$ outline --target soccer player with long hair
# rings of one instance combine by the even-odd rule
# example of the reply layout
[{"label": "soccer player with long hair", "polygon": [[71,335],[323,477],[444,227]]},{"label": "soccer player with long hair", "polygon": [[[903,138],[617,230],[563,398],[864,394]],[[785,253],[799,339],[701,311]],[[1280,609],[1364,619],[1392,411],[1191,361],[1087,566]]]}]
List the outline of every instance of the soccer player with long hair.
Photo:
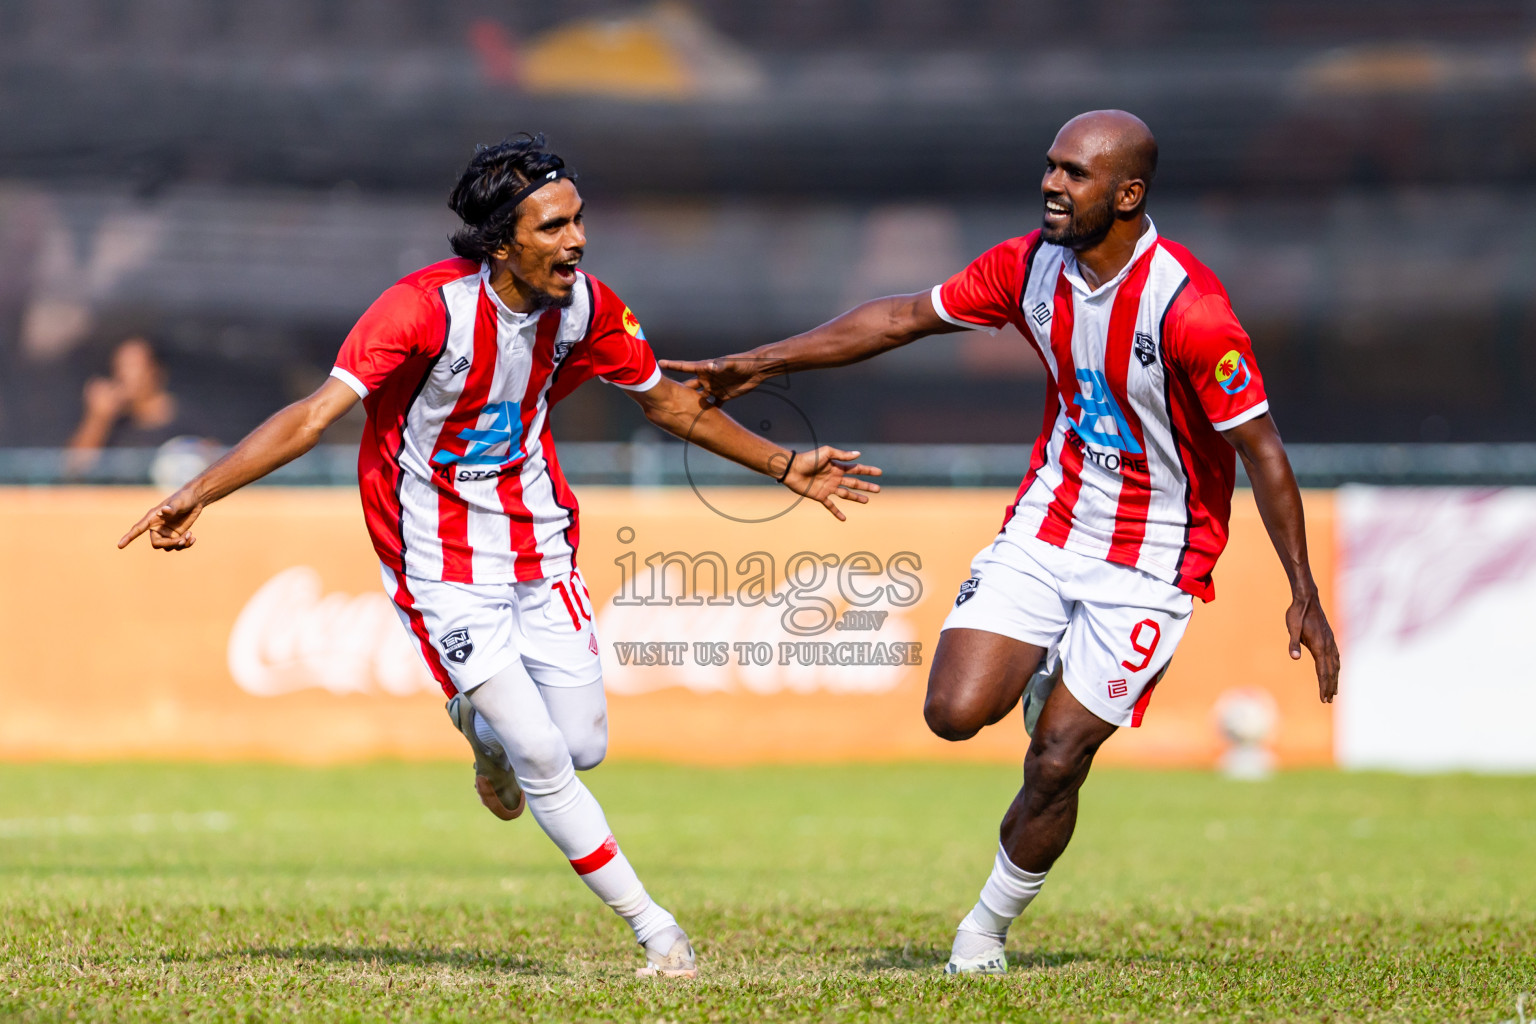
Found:
[{"label": "soccer player with long hair", "polygon": [[601,807],[576,773],[602,761],[607,745],[606,707],[591,601],[576,565],[579,524],[576,499],[561,471],[551,434],[550,409],[594,376],[625,390],[655,426],[770,477],[844,518],[835,499],[865,502],[880,470],[853,463],[859,454],[824,446],[796,454],[746,430],[699,394],[663,376],[637,318],[610,288],[578,267],[585,248],[584,204],[570,169],[537,135],[478,149],[448,200],[463,225],[450,240],[457,257],[414,272],[385,291],[348,334],[329,378],[314,394],[277,412],[206,471],[146,513],[118,543],[122,548],[146,532],[154,548],[181,552],[195,544],[190,529],[205,507],[310,450],[329,425],[362,400],[368,416],[358,462],[363,509],[386,589],[426,663],[449,697],[448,712],[475,752],[477,790],[488,810],[508,821],[527,808],[586,884],[631,926],[647,957],[641,975],[694,976],[697,962],[690,941],[669,912],[651,898],[610,831]]}]

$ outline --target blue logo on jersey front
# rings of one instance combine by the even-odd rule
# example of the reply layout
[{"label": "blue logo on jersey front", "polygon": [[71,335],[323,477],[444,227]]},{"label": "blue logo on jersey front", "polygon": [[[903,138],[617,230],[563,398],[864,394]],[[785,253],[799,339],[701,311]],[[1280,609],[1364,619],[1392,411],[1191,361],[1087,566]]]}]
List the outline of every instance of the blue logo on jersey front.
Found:
[{"label": "blue logo on jersey front", "polygon": [[1073,428],[1082,439],[1092,444],[1134,454],[1142,453],[1142,449],[1136,440],[1102,373],[1091,369],[1078,369],[1075,374],[1079,384],[1079,393],[1073,397],[1080,414]]},{"label": "blue logo on jersey front", "polygon": [[466,466],[509,465],[526,457],[520,446],[523,428],[518,404],[510,402],[488,404],[481,412],[480,417],[491,416],[490,422],[484,429],[466,428],[459,432],[458,438],[467,442],[466,449],[462,454],[450,451],[438,451],[432,458],[433,464],[440,466],[455,464]]}]

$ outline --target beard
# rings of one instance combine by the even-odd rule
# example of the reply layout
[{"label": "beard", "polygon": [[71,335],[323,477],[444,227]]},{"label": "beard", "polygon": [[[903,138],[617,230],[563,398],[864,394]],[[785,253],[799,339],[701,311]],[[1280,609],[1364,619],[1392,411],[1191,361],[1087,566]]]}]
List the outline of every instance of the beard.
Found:
[{"label": "beard", "polygon": [[1115,219],[1112,195],[1102,203],[1081,210],[1074,205],[1068,224],[1064,228],[1054,229],[1043,224],[1041,237],[1045,242],[1076,250],[1088,248],[1103,240],[1109,232]]},{"label": "beard", "polygon": [[557,297],[546,292],[535,290],[534,295],[534,312],[553,308],[560,309],[569,308],[574,301],[575,291],[574,287],[561,297]]}]

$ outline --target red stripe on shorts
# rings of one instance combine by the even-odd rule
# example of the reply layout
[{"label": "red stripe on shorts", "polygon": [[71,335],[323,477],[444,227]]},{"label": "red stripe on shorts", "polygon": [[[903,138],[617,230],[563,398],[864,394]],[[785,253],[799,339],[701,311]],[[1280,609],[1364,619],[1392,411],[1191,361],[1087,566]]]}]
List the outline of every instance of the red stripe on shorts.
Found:
[{"label": "red stripe on shorts", "polygon": [[593,872],[608,864],[618,853],[618,845],[614,836],[610,834],[604,842],[593,852],[583,857],[569,861],[578,875],[585,875]]},{"label": "red stripe on shorts", "polygon": [[436,648],[432,643],[422,616],[406,583],[406,577],[402,572],[394,571],[397,584],[394,601],[406,614],[411,630],[418,642],[429,669],[447,696],[451,698],[458,692],[440,657]]},{"label": "red stripe on shorts", "polygon": [[1140,695],[1133,708],[1131,724],[1132,728],[1140,727],[1144,714],[1152,696],[1154,690],[1159,683],[1155,680],[1146,687]]}]

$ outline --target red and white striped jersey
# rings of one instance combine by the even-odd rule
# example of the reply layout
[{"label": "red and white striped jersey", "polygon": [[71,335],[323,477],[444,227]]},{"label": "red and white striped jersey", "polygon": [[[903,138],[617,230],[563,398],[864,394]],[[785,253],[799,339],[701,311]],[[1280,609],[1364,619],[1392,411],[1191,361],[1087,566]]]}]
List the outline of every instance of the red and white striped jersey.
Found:
[{"label": "red and white striped jersey", "polygon": [[956,326],[995,329],[1011,321],[1039,352],[1050,376],[1044,424],[1010,515],[1039,538],[1064,548],[1139,569],[1208,601],[1214,597],[1211,572],[1226,543],[1236,452],[1219,433],[1265,413],[1269,405],[1252,349],[1216,276],[1180,245],[1159,237],[1150,222],[1125,269],[1095,289],[1084,282],[1072,251],[1043,241],[1038,231],[995,246],[931,293],[936,312]]},{"label": "red and white striped jersey", "polygon": [[627,390],[647,391],[661,379],[660,370],[635,316],[611,290],[588,274],[579,273],[571,306],[520,314],[509,310],[489,284],[489,267],[454,258],[404,277],[373,303],[346,338],[331,374],[362,396],[368,417],[359,457],[360,486],[368,529],[381,561],[407,576],[464,583],[524,581],[565,574],[573,569],[579,531],[577,502],[561,472],[550,432],[549,408],[594,375]]}]

